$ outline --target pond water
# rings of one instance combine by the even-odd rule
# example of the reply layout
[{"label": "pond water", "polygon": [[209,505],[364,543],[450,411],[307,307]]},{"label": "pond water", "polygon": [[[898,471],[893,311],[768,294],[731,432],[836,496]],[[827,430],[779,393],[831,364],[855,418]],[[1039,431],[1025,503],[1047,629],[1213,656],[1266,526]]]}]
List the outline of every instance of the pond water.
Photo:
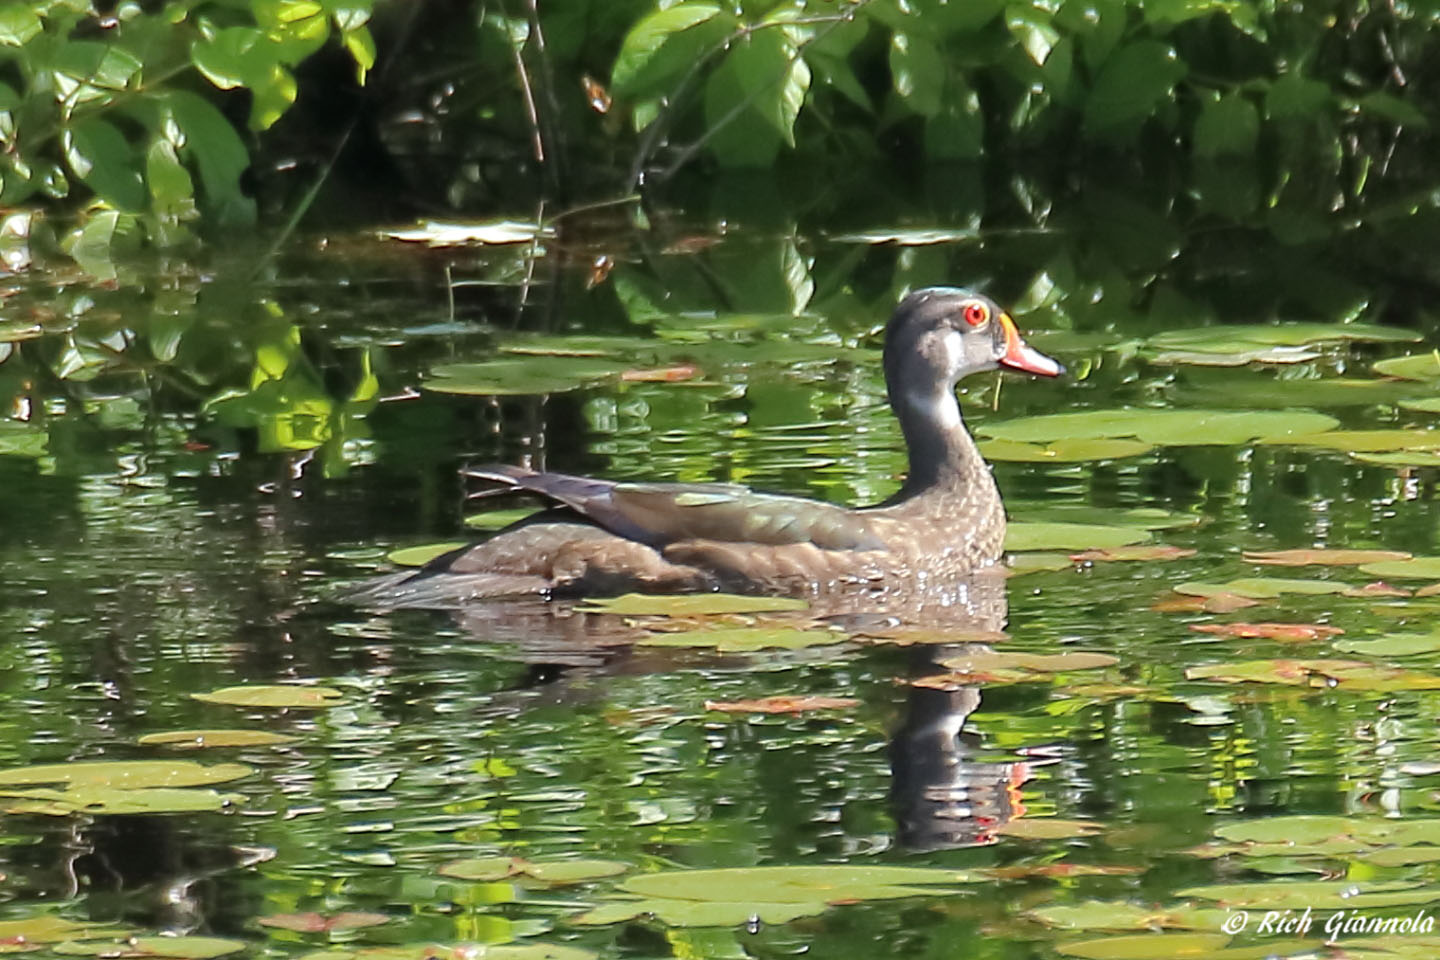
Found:
[{"label": "pond water", "polygon": [[[1440,949],[1426,912],[1440,900],[1440,608],[1435,485],[1438,364],[1425,316],[1339,297],[1328,314],[1286,299],[1256,300],[1257,273],[1146,280],[1024,233],[894,231],[854,235],[668,226],[659,230],[444,249],[369,236],[307,239],[282,267],[255,274],[250,258],[14,272],[0,342],[0,809],[0,950],[129,957],[557,957],[1324,956],[1433,957]],[[936,283],[976,283],[1009,305],[1032,343],[1071,368],[1060,381],[985,374],[961,385],[967,422],[982,439],[1012,514],[1010,576],[978,580],[959,615],[911,621],[885,610],[669,611],[527,601],[441,611],[360,612],[333,600],[338,591],[388,566],[391,551],[484,535],[521,503],[467,500],[462,465],[499,460],[627,479],[722,480],[858,506],[895,491],[906,459],[884,399],[876,335],[903,290]]]}]

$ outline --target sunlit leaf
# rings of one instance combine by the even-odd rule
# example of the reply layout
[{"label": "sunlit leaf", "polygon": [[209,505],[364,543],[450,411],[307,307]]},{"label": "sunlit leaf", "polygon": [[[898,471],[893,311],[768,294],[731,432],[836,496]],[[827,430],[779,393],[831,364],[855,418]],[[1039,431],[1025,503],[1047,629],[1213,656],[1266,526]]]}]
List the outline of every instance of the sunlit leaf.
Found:
[{"label": "sunlit leaf", "polygon": [[735,628],[702,629],[675,633],[651,633],[636,642],[641,646],[682,647],[695,647],[712,648],[721,652],[747,652],[770,648],[796,649],[843,642],[849,638],[843,633],[831,630],[787,628],[741,627]]},{"label": "sunlit leaf", "polygon": [[1440,579],[1440,557],[1413,557],[1415,558],[1384,560],[1377,562],[1367,562],[1359,568],[1361,572],[1378,577],[1401,579],[1416,579],[1435,580]]},{"label": "sunlit leaf", "polygon": [[580,357],[507,357],[484,362],[447,364],[434,367],[424,385],[426,389],[438,392],[471,395],[533,395],[564,392],[576,390],[603,380],[617,377],[624,371],[624,366],[605,359]]},{"label": "sunlit leaf", "polygon": [[[488,530],[497,530],[524,519],[539,512],[536,507],[521,507],[511,509],[489,510],[482,513],[474,514],[465,517],[463,521],[466,527]],[[400,562],[395,560],[393,552],[388,558],[393,562]]]},{"label": "sunlit leaf", "polygon": [[121,926],[75,921],[51,914],[40,914],[19,919],[0,921],[0,952],[6,952],[2,945],[30,946],[68,940],[117,938],[133,935],[132,929]]},{"label": "sunlit leaf", "polygon": [[196,936],[176,936],[172,937],[134,937],[118,942],[87,941],[62,943],[52,948],[55,953],[68,956],[82,956],[127,959],[132,958],[173,958],[177,960],[205,960],[239,952],[247,948],[249,943],[243,940]]},{"label": "sunlit leaf", "polygon": [[1337,651],[1383,658],[1409,656],[1432,653],[1440,650],[1440,632],[1430,634],[1397,634],[1389,635],[1373,640],[1357,640],[1337,641],[1334,646]]},{"label": "sunlit leaf", "polygon": [[399,566],[414,567],[421,567],[439,557],[468,545],[465,541],[448,541],[439,543],[424,544],[395,550],[385,555],[388,561]]},{"label": "sunlit leaf", "polygon": [[330,915],[309,912],[305,913],[279,914],[264,915],[257,918],[259,925],[307,933],[327,933],[332,931],[356,929],[385,924],[391,919],[388,915],[376,913],[354,912],[344,912]]},{"label": "sunlit leaf", "polygon": [[1012,820],[999,826],[994,830],[997,834],[1028,839],[1063,839],[1077,837],[1093,836],[1104,829],[1103,825],[1093,821],[1075,820],[1047,817],[1025,817]]},{"label": "sunlit leaf", "polygon": [[31,814],[63,817],[78,813],[94,815],[149,815],[219,811],[246,801],[243,795],[204,789],[153,787],[125,789],[81,783],[62,790],[18,790],[0,791],[0,809],[9,814]]},{"label": "sunlit leaf", "polygon": [[1338,426],[1338,421],[1326,415],[1302,411],[1277,412],[1208,411],[1140,408],[1101,410],[1037,416],[980,425],[976,433],[1003,440],[1027,442],[1076,442],[1101,439],[1134,437],[1141,442],[1154,445],[1241,444],[1259,439],[1319,434]]},{"label": "sunlit leaf", "polygon": [[1230,915],[1228,911],[1212,909],[1198,910],[1192,907],[1165,908],[1125,902],[1088,901],[1080,904],[1051,904],[1028,911],[1026,916],[1054,928],[1080,930],[1121,930],[1134,929],[1149,930],[1166,928],[1209,931],[1219,931],[1223,922]]},{"label": "sunlit leaf", "polygon": [[1366,342],[1414,342],[1423,338],[1420,334],[1403,328],[1349,323],[1284,323],[1280,324],[1242,324],[1214,325],[1173,329],[1155,335],[1146,342],[1152,348],[1181,349],[1221,353],[1228,353],[1254,345],[1273,346],[1300,346],[1318,343],[1347,341]]},{"label": "sunlit leaf", "polygon": [[1005,548],[1011,551],[1109,549],[1133,544],[1150,538],[1148,533],[1144,528],[1072,523],[1024,522],[1012,522],[1008,525]]},{"label": "sunlit leaf", "polygon": [[1261,442],[1289,443],[1302,446],[1317,447],[1346,452],[1379,452],[1403,450],[1440,450],[1440,431],[1396,429],[1377,429],[1373,430],[1338,430],[1310,435],[1297,435],[1284,439],[1262,440]]},{"label": "sunlit leaf", "polygon": [[250,685],[222,688],[208,693],[190,694],[192,698],[206,702],[236,706],[311,709],[322,709],[339,705],[345,702],[340,691],[328,687],[291,685]]},{"label": "sunlit leaf", "polygon": [[1429,381],[1440,380],[1440,352],[1433,352],[1389,359],[1375,363],[1372,369],[1377,373],[1387,376],[1410,380]]},{"label": "sunlit leaf", "polygon": [[1350,588],[1350,584],[1334,581],[1256,577],[1236,579],[1222,584],[1213,584],[1194,582],[1180,584],[1174,588],[1177,593],[1196,596],[1211,596],[1219,594],[1229,594],[1256,599],[1271,599],[1287,594],[1322,595],[1343,593]]},{"label": "sunlit leaf", "polygon": [[1411,554],[1397,551],[1310,548],[1274,551],[1245,551],[1242,558],[1247,562],[1263,565],[1299,566],[1312,565],[1343,566],[1375,563],[1381,561],[1408,560]]},{"label": "sunlit leaf", "polygon": [[471,222],[449,221],[426,221],[415,227],[382,231],[380,236],[396,240],[421,243],[434,247],[477,245],[503,245],[533,242],[538,239],[554,237],[554,230],[536,222],[504,220],[490,220]]},{"label": "sunlit leaf", "polygon": [[818,710],[849,709],[860,705],[862,701],[856,699],[810,695],[777,695],[758,699],[726,702],[706,700],[704,706],[706,710],[731,713],[794,714]]},{"label": "sunlit leaf", "polygon": [[102,787],[120,790],[161,787],[182,787],[206,785],[228,782],[248,776],[253,772],[251,767],[237,763],[203,764],[192,761],[144,761],[80,761],[71,763],[30,766],[0,770],[0,785],[65,784],[77,787]]}]

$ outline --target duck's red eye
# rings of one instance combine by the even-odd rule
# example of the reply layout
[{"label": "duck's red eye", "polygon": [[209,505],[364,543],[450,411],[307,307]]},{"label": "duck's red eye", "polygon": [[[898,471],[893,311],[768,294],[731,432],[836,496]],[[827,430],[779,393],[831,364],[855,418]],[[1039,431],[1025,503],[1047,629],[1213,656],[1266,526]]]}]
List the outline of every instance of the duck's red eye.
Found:
[{"label": "duck's red eye", "polygon": [[989,318],[990,312],[987,306],[978,302],[971,302],[964,307],[963,318],[967,324],[978,327],[986,322]]}]

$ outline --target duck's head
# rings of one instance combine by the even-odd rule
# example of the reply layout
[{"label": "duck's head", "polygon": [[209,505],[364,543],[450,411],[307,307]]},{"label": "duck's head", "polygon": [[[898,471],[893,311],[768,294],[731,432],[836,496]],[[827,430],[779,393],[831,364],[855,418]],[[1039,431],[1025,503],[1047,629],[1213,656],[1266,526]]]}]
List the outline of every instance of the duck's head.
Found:
[{"label": "duck's head", "polygon": [[988,297],[962,288],[932,287],[912,292],[898,305],[887,327],[884,350],[884,365],[891,393],[927,394],[938,387],[949,392],[960,379],[974,373],[1005,367],[1044,376],[1057,376],[1065,369],[1057,362],[1028,346],[1022,339],[1011,317]]}]

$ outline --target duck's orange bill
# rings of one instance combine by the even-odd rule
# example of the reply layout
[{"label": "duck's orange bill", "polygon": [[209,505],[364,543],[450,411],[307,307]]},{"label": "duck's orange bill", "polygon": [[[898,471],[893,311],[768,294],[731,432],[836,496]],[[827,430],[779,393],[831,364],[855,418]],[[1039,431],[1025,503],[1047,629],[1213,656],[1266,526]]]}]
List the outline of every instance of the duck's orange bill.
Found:
[{"label": "duck's orange bill", "polygon": [[1056,361],[1042,354],[1025,344],[1009,314],[1001,313],[999,319],[1005,334],[1007,347],[1005,354],[1000,358],[1000,363],[1009,367],[1034,374],[1053,377],[1064,372],[1064,367]]}]

